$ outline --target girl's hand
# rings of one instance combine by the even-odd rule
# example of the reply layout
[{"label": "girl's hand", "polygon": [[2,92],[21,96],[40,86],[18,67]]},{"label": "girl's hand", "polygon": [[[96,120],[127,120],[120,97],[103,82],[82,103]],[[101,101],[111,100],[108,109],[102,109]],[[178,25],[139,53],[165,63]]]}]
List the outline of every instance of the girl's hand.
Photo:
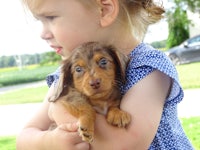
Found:
[{"label": "girl's hand", "polygon": [[[78,128],[77,123],[77,119],[70,115],[59,101],[54,103],[49,103],[47,99],[47,97],[37,112],[30,120],[22,130],[21,132],[18,136],[16,142],[16,149],[19,150],[89,150],[91,146],[87,143],[82,141],[82,140],[77,131]],[[57,127],[53,129],[48,128],[51,127],[52,121],[54,121],[57,123]],[[52,90],[54,90],[52,85],[47,95],[51,95]]]},{"label": "girl's hand", "polygon": [[49,150],[85,150],[89,150],[89,145],[87,142],[83,142],[77,131],[78,127],[76,123],[65,123],[67,124],[62,124],[57,127],[53,130],[51,131],[47,131],[47,132],[44,136],[45,140],[44,145],[45,143],[44,147]]},{"label": "girl's hand", "polygon": [[48,144],[44,146],[46,147],[50,150],[50,149],[55,150],[89,150],[89,144],[86,142],[82,141],[82,139],[78,132],[78,126],[77,119],[68,113],[66,109],[63,105],[63,104],[58,101],[54,103],[50,103],[49,110],[48,114],[52,121],[53,120],[58,125],[55,129],[47,133],[45,136],[47,138]]},{"label": "girl's hand", "polygon": [[74,123],[78,122],[78,119],[73,116],[70,114],[69,113],[62,103],[59,100],[55,102],[50,102],[49,107],[48,114],[49,118],[59,126],[59,125],[67,123]]}]

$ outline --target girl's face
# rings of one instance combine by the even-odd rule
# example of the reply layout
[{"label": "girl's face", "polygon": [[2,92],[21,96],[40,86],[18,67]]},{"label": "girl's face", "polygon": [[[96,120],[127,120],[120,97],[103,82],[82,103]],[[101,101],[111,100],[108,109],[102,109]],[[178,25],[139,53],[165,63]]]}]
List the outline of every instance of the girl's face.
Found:
[{"label": "girl's face", "polygon": [[74,48],[83,43],[89,41],[98,41],[99,36],[98,35],[99,30],[98,15],[98,11],[94,11],[90,9],[88,9],[82,4],[76,0],[47,0],[49,1],[44,1],[40,7],[39,6],[38,11],[34,12],[35,17],[40,21],[41,21],[43,27],[42,29],[41,38],[45,40],[56,52],[64,57],[67,57]]}]

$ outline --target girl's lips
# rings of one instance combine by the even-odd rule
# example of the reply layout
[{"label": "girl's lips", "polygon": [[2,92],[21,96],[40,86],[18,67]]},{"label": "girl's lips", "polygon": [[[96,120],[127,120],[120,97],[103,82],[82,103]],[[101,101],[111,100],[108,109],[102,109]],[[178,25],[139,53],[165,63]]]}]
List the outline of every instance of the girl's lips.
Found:
[{"label": "girl's lips", "polygon": [[60,47],[51,46],[55,51],[57,54],[61,54],[62,50],[62,48]]},{"label": "girl's lips", "polygon": [[56,48],[55,50],[57,54],[61,54],[62,48]]}]

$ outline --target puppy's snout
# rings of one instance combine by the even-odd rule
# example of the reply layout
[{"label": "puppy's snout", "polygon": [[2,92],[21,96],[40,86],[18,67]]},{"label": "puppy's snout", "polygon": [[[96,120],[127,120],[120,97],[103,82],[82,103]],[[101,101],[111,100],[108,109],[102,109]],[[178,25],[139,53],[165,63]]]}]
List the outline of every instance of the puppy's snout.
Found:
[{"label": "puppy's snout", "polygon": [[101,80],[99,79],[92,79],[92,81],[91,79],[89,83],[90,85],[93,89],[98,89],[100,86]]}]

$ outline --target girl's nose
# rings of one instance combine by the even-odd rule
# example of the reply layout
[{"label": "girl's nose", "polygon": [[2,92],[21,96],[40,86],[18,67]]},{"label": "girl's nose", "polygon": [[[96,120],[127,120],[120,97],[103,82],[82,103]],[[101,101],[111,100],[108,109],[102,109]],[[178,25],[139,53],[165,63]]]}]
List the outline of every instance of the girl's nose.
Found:
[{"label": "girl's nose", "polygon": [[53,38],[53,34],[47,29],[44,29],[44,27],[40,35],[40,37],[44,40],[48,40],[52,38]]}]

